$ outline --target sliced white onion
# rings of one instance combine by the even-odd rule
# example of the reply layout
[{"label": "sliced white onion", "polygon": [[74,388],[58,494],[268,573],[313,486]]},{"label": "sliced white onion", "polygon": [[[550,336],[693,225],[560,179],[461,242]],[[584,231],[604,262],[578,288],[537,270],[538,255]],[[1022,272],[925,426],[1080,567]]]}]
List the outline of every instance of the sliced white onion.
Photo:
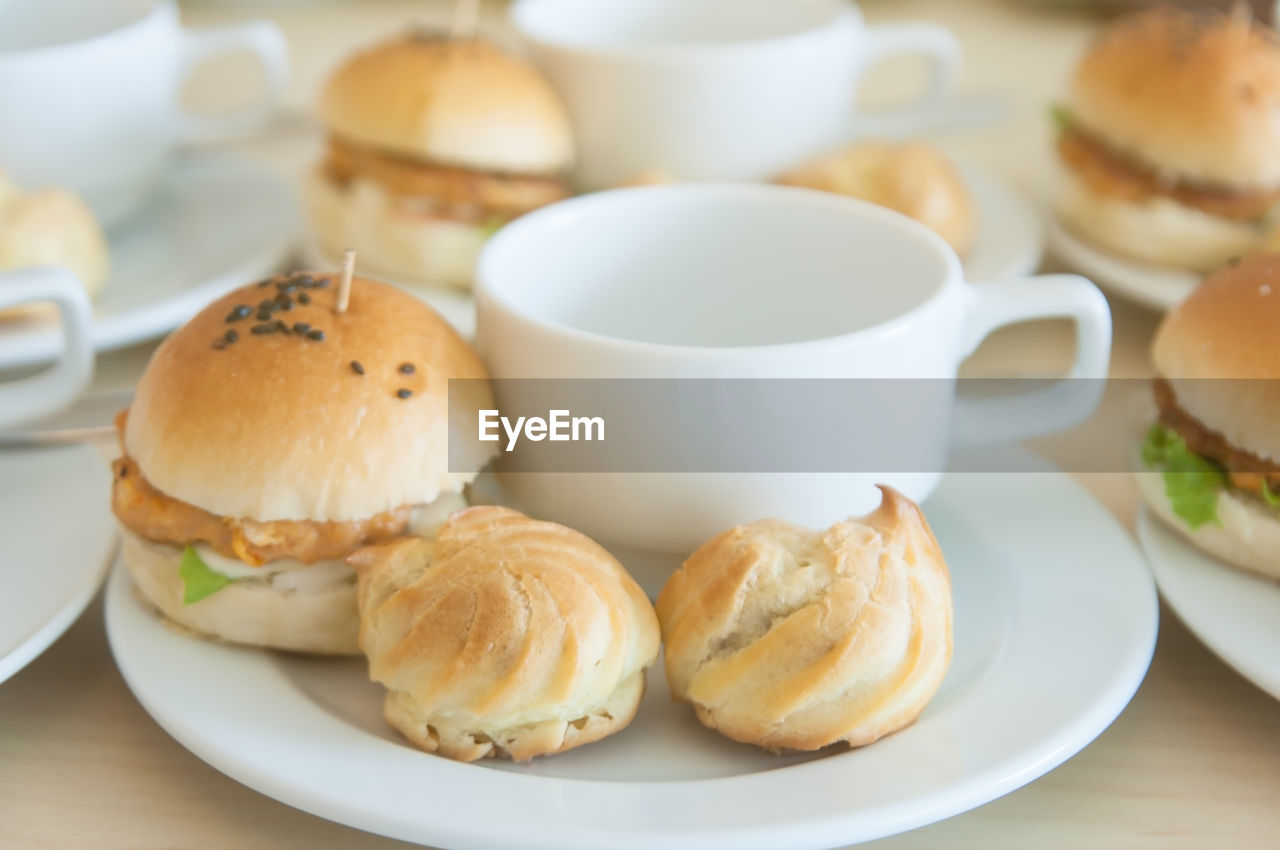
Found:
[{"label": "sliced white onion", "polygon": [[468,502],[462,494],[457,492],[441,493],[432,503],[414,508],[411,515],[409,526],[409,533],[427,538],[433,538],[438,530],[452,512],[468,507]]},{"label": "sliced white onion", "polygon": [[278,573],[306,568],[310,565],[295,559],[280,559],[271,561],[257,567],[246,564],[239,560],[220,554],[205,544],[197,544],[194,548],[199,556],[209,568],[232,579],[255,578],[266,578]]},{"label": "sliced white onion", "polygon": [[284,571],[276,573],[271,576],[272,587],[279,592],[288,594],[307,595],[327,589],[337,584],[355,580],[355,570],[342,561],[326,560],[310,565],[305,569]]},{"label": "sliced white onion", "polygon": [[[314,581],[321,584],[330,582],[333,576],[339,574],[344,577],[354,574],[350,567],[338,559],[321,561],[311,565],[297,559],[285,558],[273,560],[256,567],[219,553],[206,544],[196,544],[194,548],[199,556],[209,568],[234,580],[245,579],[271,579],[288,574],[310,573],[315,575]],[[461,493],[449,492],[442,494],[432,503],[414,508],[410,516],[409,533],[425,537],[432,538],[451,512],[468,507],[468,502]],[[308,585],[311,579],[302,579],[298,586]],[[322,567],[330,568],[327,572]]]}]

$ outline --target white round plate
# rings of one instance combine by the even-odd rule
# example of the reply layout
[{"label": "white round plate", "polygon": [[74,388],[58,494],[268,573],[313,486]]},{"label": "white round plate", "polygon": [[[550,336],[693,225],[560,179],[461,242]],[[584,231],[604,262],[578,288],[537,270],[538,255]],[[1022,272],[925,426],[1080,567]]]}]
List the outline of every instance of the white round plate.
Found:
[{"label": "white round plate", "polygon": [[1085,746],[1118,716],[1145,674],[1154,646],[1158,615],[1154,585],[1135,542],[1106,510],[1066,475],[1019,451],[1032,473],[952,475],[925,507],[952,569],[956,610],[955,659],[938,694],[914,726],[864,749],[778,757],[729,741],[698,725],[689,708],[671,702],[661,669],[650,670],[648,691],[632,726],[601,742],[527,765],[496,763],[463,764],[415,751],[381,720],[381,691],[366,680],[363,661],[309,659],[206,642],[168,627],[135,595],[123,566],[110,578],[106,611],[109,639],[119,668],[142,705],[178,741],[219,770],[256,790],[311,813],[369,831],[444,848],[726,848],[822,848],[867,840],[917,827],[981,805],[1042,775]]},{"label": "white round plate", "polygon": [[1230,567],[1201,551],[1161,523],[1144,508],[1138,522],[1139,537],[1149,560],[1161,593],[1170,606],[1203,643],[1242,675],[1280,700],[1280,583]]},{"label": "white round plate", "polygon": [[[222,293],[280,268],[293,248],[300,227],[293,187],[286,178],[247,160],[225,156],[187,155],[174,164],[154,199],[137,218],[110,232],[111,276],[94,305],[93,344],[97,351],[112,350],[159,336],[177,327]],[[0,323],[0,369],[46,362],[56,357],[63,343],[56,323]]]},{"label": "white round plate", "polygon": [[977,218],[977,229],[972,246],[963,261],[966,280],[976,282],[992,282],[1034,273],[1040,265],[1044,246],[1043,224],[1033,205],[1018,193],[976,166],[960,161],[958,166],[973,199]]},{"label": "white round plate", "polygon": [[12,676],[52,644],[76,619],[95,594],[110,563],[116,530],[105,497],[111,477],[95,450],[83,447],[0,452],[0,553],[0,683]]},{"label": "white round plate", "polygon": [[1064,263],[1088,277],[1101,287],[1147,307],[1163,312],[1175,306],[1188,296],[1200,282],[1200,276],[1185,270],[1151,265],[1106,253],[1078,237],[1056,218],[1051,211],[1046,210],[1043,215],[1051,251]]},{"label": "white round plate", "polygon": [[[1002,280],[1032,273],[1039,267],[1043,251],[1042,224],[1033,207],[1022,197],[975,166],[960,162],[958,166],[974,201],[979,227],[969,252],[963,263],[966,279],[977,282]],[[435,309],[466,338],[473,338],[475,331],[474,299],[470,292],[451,287],[436,286],[375,275],[379,278],[415,294]],[[311,236],[303,239],[302,253],[305,265],[312,268],[337,268],[341,261],[327,255]]]}]

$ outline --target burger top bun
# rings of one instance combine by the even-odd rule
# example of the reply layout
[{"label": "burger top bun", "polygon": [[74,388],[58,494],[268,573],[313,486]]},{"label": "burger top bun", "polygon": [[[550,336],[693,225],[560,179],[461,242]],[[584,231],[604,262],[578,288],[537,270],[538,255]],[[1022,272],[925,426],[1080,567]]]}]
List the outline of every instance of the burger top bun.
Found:
[{"label": "burger top bun", "polygon": [[1239,188],[1271,187],[1280,184],[1280,122],[1275,117],[1280,107],[1280,39],[1273,31],[1252,22],[1247,13],[1160,6],[1127,16],[1103,31],[1078,65],[1070,86],[1069,105],[1075,122],[1118,151],[1179,178]]},{"label": "burger top bun", "polygon": [[[140,381],[124,427],[123,444],[149,482],[165,494],[222,516],[262,520],[345,521],[359,519],[397,507],[430,502],[442,492],[460,489],[474,475],[451,471],[447,446],[450,378],[488,378],[475,352],[439,315],[415,297],[385,284],[355,277],[345,313],[334,312],[338,275],[313,272],[278,277],[241,287],[213,303],[160,344]],[[470,385],[479,406],[487,404],[489,385],[483,380]],[[266,322],[257,317],[267,301],[291,306],[272,310]]]},{"label": "burger top bun", "polygon": [[1270,343],[1280,323],[1280,254],[1262,254],[1239,260],[1209,276],[1191,295],[1165,316],[1153,343],[1153,362],[1160,375],[1169,381],[1179,406],[1233,445],[1264,458],[1280,461],[1280,433],[1274,424],[1280,419],[1280,348]]},{"label": "burger top bun", "polygon": [[349,141],[390,152],[476,170],[528,174],[552,174],[568,168],[573,156],[573,135],[559,96],[534,67],[484,41],[451,41],[429,34],[409,34],[360,52],[341,66],[325,87],[320,102],[320,114],[333,133]]}]

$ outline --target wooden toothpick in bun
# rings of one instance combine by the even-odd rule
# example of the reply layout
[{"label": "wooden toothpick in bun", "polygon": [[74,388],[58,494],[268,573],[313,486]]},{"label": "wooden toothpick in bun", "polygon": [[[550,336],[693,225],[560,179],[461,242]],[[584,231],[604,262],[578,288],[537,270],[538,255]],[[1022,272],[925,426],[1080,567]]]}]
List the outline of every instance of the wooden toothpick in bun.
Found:
[{"label": "wooden toothpick in bun", "polygon": [[356,652],[354,573],[341,561],[352,548],[414,531],[434,504],[466,505],[458,494],[474,474],[450,471],[448,447],[450,379],[471,379],[478,406],[488,397],[486,374],[475,353],[435,312],[414,297],[384,284],[355,277],[346,312],[335,312],[337,274],[312,272],[278,276],[235,290],[209,306],[159,345],[137,387],[133,403],[121,422],[122,455],[116,462],[112,505],[125,531],[125,560],[145,595],[172,619],[198,631],[232,641],[314,652]]},{"label": "wooden toothpick in bun", "polygon": [[1165,317],[1153,343],[1153,359],[1159,376],[1155,396],[1161,412],[1143,447],[1139,482],[1145,499],[1159,517],[1198,546],[1232,564],[1280,579],[1280,413],[1280,353],[1268,342],[1280,325],[1280,254],[1249,257],[1214,274]]},{"label": "wooden toothpick in bun", "polygon": [[1074,229],[1106,249],[1151,262],[1208,271],[1263,242],[1274,227],[1280,196],[1280,123],[1273,118],[1280,107],[1280,40],[1272,30],[1252,21],[1241,7],[1232,12],[1161,6],[1129,15],[1106,28],[1081,59],[1071,81],[1058,141],[1063,177],[1056,205],[1059,216]]},{"label": "wooden toothpick in bun", "polygon": [[501,507],[483,506],[453,513],[432,539],[416,538],[358,550],[349,557],[359,574],[360,644],[369,660],[370,677],[387,686],[384,713],[390,723],[421,749],[464,761],[496,756],[522,761],[590,743],[626,727],[634,715],[645,687],[645,670],[656,660],[660,633],[652,606],[637,584],[604,549],[576,531]]},{"label": "wooden toothpick in bun", "polygon": [[[337,273],[313,272],[241,288],[214,302],[159,345],[138,385],[124,432],[124,447],[150,482],[164,493],[220,515],[265,520],[346,521],[432,500],[440,493],[459,489],[473,476],[448,469],[448,379],[487,377],[477,355],[447,322],[419,299],[389,285],[356,277],[347,312],[334,313]],[[262,304],[282,297],[293,306],[258,319]],[[296,281],[309,279],[324,285],[304,289]],[[227,322],[229,315],[247,308],[243,319]],[[233,332],[237,341],[217,345]]]},{"label": "wooden toothpick in bun", "polygon": [[727,531],[702,545],[665,584],[656,602],[665,644],[666,671],[673,698],[691,703],[702,723],[734,739],[774,751],[819,749],[842,741],[853,746],[866,745],[913,722],[935,693],[949,665],[952,649],[952,608],[949,572],[920,508],[896,491],[882,487],[884,501],[874,513],[817,532],[778,520],[759,521]]}]

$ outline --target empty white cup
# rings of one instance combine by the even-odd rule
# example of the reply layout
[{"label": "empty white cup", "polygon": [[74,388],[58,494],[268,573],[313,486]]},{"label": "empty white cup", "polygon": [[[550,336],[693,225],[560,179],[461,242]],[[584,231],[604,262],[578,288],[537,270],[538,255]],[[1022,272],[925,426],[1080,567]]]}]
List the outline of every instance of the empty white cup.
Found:
[{"label": "empty white cup", "polygon": [[[0,168],[26,188],[63,186],[80,194],[104,223],[111,224],[129,217],[158,183],[177,144],[186,141],[205,141],[242,135],[259,128],[282,99],[288,79],[288,55],[283,35],[273,23],[253,22],[206,30],[185,30],[179,23],[177,5],[169,0],[41,0],[33,2],[0,2]],[[188,114],[179,107],[180,90],[189,69],[213,55],[248,52],[262,64],[267,84],[262,101],[227,114]]]},{"label": "empty white cup", "polygon": [[[1021,395],[956,403],[954,381],[959,365],[994,328],[1045,316],[1075,319],[1077,351],[1072,378],[1103,379],[1108,371],[1111,323],[1107,301],[1090,282],[1075,275],[1048,275],[976,285],[965,284],[959,259],[943,240],[923,225],[888,210],[835,195],[772,185],[692,183],[597,193],[566,201],[522,217],[499,231],[482,252],[477,275],[477,347],[495,379],[845,379],[851,408],[873,411],[885,403],[881,379],[931,379],[930,423],[915,434],[913,471],[780,473],[620,472],[517,472],[503,479],[518,505],[609,542],[647,550],[687,553],[719,531],[758,519],[777,516],[818,528],[873,508],[880,498],[874,484],[887,483],[919,501],[933,492],[954,443],[1001,442],[1064,427],[1088,416],[1101,396],[1102,380],[1063,382]],[[675,457],[681,441],[710,446],[727,425],[710,418],[651,422]],[[762,445],[776,437],[762,417],[737,419],[731,424],[744,443]],[[848,440],[886,440],[883,430],[862,431],[844,422]],[[667,469],[660,458],[640,458],[642,468]],[[498,380],[498,408],[503,405],[503,381]]]},{"label": "empty white cup", "polygon": [[92,305],[83,285],[68,271],[55,267],[31,267],[0,272],[0,311],[17,305],[50,301],[57,307],[64,340],[63,351],[55,364],[32,376],[15,380],[0,380],[0,428],[28,419],[34,419],[55,412],[68,404],[86,388],[93,374],[94,354],[91,338]]},{"label": "empty white cup", "polygon": [[809,156],[857,136],[865,117],[854,113],[857,89],[865,72],[889,56],[918,53],[931,61],[931,82],[918,101],[875,116],[879,132],[907,132],[919,125],[951,90],[960,66],[961,50],[955,38],[942,27],[928,23],[868,27],[855,4],[843,0],[515,0],[510,16],[528,51],[564,97],[575,128],[578,146],[576,181],[586,189],[614,187],[650,168],[684,180],[749,180],[769,178]]}]

